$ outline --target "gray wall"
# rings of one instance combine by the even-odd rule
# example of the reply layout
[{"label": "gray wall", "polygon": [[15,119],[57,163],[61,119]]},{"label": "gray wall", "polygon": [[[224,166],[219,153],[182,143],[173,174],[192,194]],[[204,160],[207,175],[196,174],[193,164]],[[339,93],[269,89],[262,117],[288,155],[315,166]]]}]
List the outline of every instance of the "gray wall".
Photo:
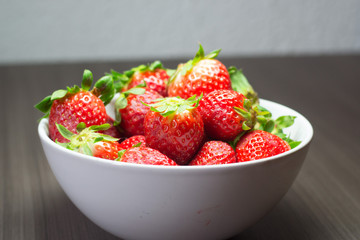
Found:
[{"label": "gray wall", "polygon": [[56,62],[85,60],[90,61],[138,59],[164,59],[193,56],[197,48],[198,41],[202,43],[206,52],[222,47],[222,56],[287,55],[353,53],[360,53],[360,1],[354,0],[337,1],[333,0],[260,0],[256,1],[242,0],[207,1],[203,0],[167,1],[163,0],[139,1],[104,0],[73,1],[65,0],[57,1],[27,0],[0,0],[0,64]]}]

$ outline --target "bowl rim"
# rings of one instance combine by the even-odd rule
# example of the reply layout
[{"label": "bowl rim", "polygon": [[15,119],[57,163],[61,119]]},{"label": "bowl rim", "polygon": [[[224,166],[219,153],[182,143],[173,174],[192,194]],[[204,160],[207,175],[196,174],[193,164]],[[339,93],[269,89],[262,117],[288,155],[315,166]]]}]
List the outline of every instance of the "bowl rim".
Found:
[{"label": "bowl rim", "polygon": [[[75,158],[80,158],[88,161],[91,160],[98,164],[114,167],[125,167],[145,169],[149,168],[152,169],[172,169],[168,171],[181,171],[184,169],[187,171],[200,171],[203,169],[222,169],[242,167],[262,164],[267,162],[276,160],[292,154],[304,148],[309,145],[313,137],[314,131],[312,126],[310,122],[303,115],[296,111],[284,105],[268,100],[260,99],[260,103],[266,103],[276,105],[280,107],[284,108],[293,112],[297,115],[297,118],[301,117],[307,127],[307,133],[305,137],[302,141],[298,146],[283,153],[273,156],[265,158],[252,161],[231,163],[229,164],[209,165],[195,166],[184,165],[174,166],[152,165],[120,162],[109,160],[91,156],[76,152],[72,151],[61,146],[50,139],[48,131],[48,119],[46,118],[41,119],[38,125],[38,132],[39,136],[43,143],[49,144],[50,146],[66,153]],[[44,144],[42,148],[45,148]]]}]

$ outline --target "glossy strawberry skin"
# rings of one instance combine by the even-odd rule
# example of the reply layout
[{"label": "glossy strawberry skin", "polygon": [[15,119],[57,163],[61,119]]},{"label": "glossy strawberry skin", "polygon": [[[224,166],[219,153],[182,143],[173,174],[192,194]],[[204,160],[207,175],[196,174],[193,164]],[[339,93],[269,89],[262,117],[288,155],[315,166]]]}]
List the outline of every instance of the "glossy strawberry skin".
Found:
[{"label": "glossy strawberry skin", "polygon": [[163,96],[167,96],[167,89],[166,89],[169,78],[169,76],[166,71],[166,70],[159,68],[152,71],[148,70],[143,72],[135,72],[131,78],[130,82],[127,88],[128,89],[135,87],[141,84],[145,81],[146,85],[146,88],[150,89],[158,93]]},{"label": "glossy strawberry skin", "polygon": [[107,122],[107,115],[105,107],[103,102],[97,97],[93,94],[87,91],[81,91],[74,94],[69,94],[65,97],[61,99],[54,100],[50,110],[49,119],[49,132],[50,138],[54,141],[56,140],[60,142],[69,142],[61,135],[56,127],[55,122],[64,126],[69,130],[74,133],[76,133],[76,127],[80,122],[84,122],[87,127],[94,125],[101,125]]},{"label": "glossy strawberry skin", "polygon": [[[219,89],[231,89],[231,82],[229,74],[226,67],[219,61],[215,59],[202,59],[189,71],[184,75],[180,74],[169,84],[168,91],[168,96],[179,96],[185,99],[189,98],[195,94],[198,96],[200,96],[202,92],[204,96],[214,90]],[[179,67],[182,68],[181,64]]]},{"label": "glossy strawberry skin", "polygon": [[120,143],[120,148],[123,149],[128,149],[132,147],[137,144],[141,143],[141,146],[145,146],[145,137],[142,135],[135,135],[131,137],[126,139]]},{"label": "glossy strawberry skin", "polygon": [[268,157],[274,156],[287,151],[291,149],[288,143],[277,136],[268,132],[260,130],[255,130],[248,133],[242,137],[236,146],[236,155],[238,162],[242,162],[256,160]]},{"label": "glossy strawberry skin", "polygon": [[158,112],[149,111],[146,116],[144,122],[144,133],[146,141],[146,146],[156,149],[175,161],[177,164],[182,165],[187,164],[195,154],[199,148],[204,137],[204,126],[200,115],[196,109],[184,111],[178,114],[167,116],[163,116]]},{"label": "glossy strawberry skin", "polygon": [[119,160],[121,162],[152,165],[177,166],[176,162],[172,160],[157,150],[147,147],[134,147],[125,151],[124,153]]},{"label": "glossy strawberry skin", "polygon": [[127,137],[130,137],[136,135],[144,135],[144,119],[146,114],[150,108],[142,103],[148,103],[146,104],[152,103],[153,100],[158,99],[163,97],[156,92],[150,89],[146,89],[145,93],[140,95],[130,94],[127,98],[128,105],[124,108],[119,110],[121,115],[121,120],[120,127],[124,132]]},{"label": "glossy strawberry skin", "polygon": [[232,140],[243,131],[242,126],[244,118],[235,111],[234,108],[235,107],[243,108],[244,96],[241,94],[232,90],[215,90],[202,98],[199,104],[198,110],[200,113],[204,122],[204,126],[208,137],[214,139],[225,141],[229,141]]},{"label": "glossy strawberry skin", "polygon": [[233,163],[237,162],[234,149],[227,143],[226,142],[218,141],[209,141],[204,144],[195,157],[195,158],[190,161],[189,165],[213,165],[226,164]]},{"label": "glossy strawberry skin", "polygon": [[105,159],[114,160],[118,157],[118,152],[122,149],[119,143],[117,142],[111,142],[99,141],[101,142],[96,142],[92,147],[92,152],[94,157],[97,157]]}]

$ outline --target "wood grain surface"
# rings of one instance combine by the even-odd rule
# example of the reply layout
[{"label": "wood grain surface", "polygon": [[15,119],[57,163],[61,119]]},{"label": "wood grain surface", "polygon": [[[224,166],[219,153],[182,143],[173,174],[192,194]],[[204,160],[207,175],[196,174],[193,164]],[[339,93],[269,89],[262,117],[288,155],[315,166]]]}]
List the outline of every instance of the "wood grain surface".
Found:
[{"label": "wood grain surface", "polygon": [[[327,239],[360,239],[360,55],[355,55],[342,56],[259,58],[245,58],[221,59],[228,66],[233,65],[241,68],[261,97],[286,105],[297,110],[310,120],[313,125],[315,133],[306,161],[298,177],[292,187],[283,199],[271,212],[255,225],[233,237],[232,240],[259,239]],[[58,89],[80,83],[84,68],[91,69],[96,80],[111,69],[122,71],[147,61],[115,62],[60,64],[13,66],[0,66],[1,95],[0,100],[0,240],[85,239],[118,239],[97,226],[85,217],[71,202],[60,187],[50,169],[41,147],[37,132],[37,121],[42,115],[32,107],[44,97]],[[176,67],[177,63],[186,59],[177,61],[163,61],[167,67]]]}]

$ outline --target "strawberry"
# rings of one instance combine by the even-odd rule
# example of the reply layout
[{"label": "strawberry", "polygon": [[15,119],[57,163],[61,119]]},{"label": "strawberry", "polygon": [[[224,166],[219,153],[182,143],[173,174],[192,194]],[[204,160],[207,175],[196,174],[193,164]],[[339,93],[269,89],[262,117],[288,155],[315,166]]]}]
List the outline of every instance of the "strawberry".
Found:
[{"label": "strawberry", "polygon": [[144,82],[145,81],[147,88],[155,91],[164,97],[168,94],[166,89],[168,81],[170,77],[167,72],[163,67],[161,61],[156,61],[149,65],[141,65],[126,72],[125,74],[131,79],[127,88],[129,89],[134,87]]},{"label": "strawberry", "polygon": [[186,100],[179,97],[170,97],[159,100],[155,103],[148,105],[152,108],[150,110],[146,115],[144,121],[144,131],[146,146],[156,149],[175,161],[177,164],[182,165],[187,164],[191,158],[195,155],[201,144],[204,137],[204,129],[203,122],[199,113],[196,109],[200,98],[196,99],[196,95]]},{"label": "strawberry", "polygon": [[95,157],[97,157],[111,160],[115,160],[118,156],[118,152],[123,149],[118,145],[120,145],[117,141],[111,142],[104,141],[100,141],[93,144],[92,149],[92,155]]},{"label": "strawberry", "polygon": [[285,141],[279,137],[271,133],[261,130],[255,130],[250,132],[249,132],[240,139],[236,146],[236,156],[239,162],[243,162],[248,161],[260,159],[273,156],[287,151],[291,149],[290,145]]},{"label": "strawberry", "polygon": [[[232,90],[214,90],[214,91],[203,97],[199,104],[198,110],[202,116],[206,133],[209,138],[226,141],[230,141],[234,139],[243,132],[252,128],[253,127],[256,116],[254,111],[247,110],[244,108],[250,108],[248,102],[244,107],[245,98],[242,94]],[[239,109],[240,109],[248,113],[248,116],[243,116],[246,114],[239,113]]]},{"label": "strawberry", "polygon": [[163,96],[167,96],[167,92],[166,88],[168,83],[169,78],[169,74],[172,74],[172,70],[163,68],[161,61],[156,61],[148,65],[142,65],[135,67],[130,70],[123,72],[125,73],[120,73],[112,70],[110,75],[114,78],[116,87],[118,91],[125,91],[129,89],[133,88],[145,82],[147,88],[157,92],[158,93]]},{"label": "strawberry", "polygon": [[118,152],[122,149],[117,141],[118,139],[112,137],[104,134],[99,133],[99,131],[104,131],[110,128],[110,124],[97,125],[93,125],[87,128],[83,122],[77,125],[77,134],[75,134],[71,131],[65,127],[59,124],[56,124],[57,129],[62,136],[69,141],[66,143],[57,143],[63,146],[70,150],[85,154],[96,157],[113,160],[118,157]]},{"label": "strawberry", "polygon": [[180,64],[175,73],[171,77],[169,81],[168,92],[168,96],[172,97],[179,96],[185,99],[190,97],[194,95],[200,96],[202,94],[205,96],[212,91],[218,89],[231,89],[231,82],[229,74],[225,66],[219,61],[214,58],[219,54],[220,50],[216,50],[205,56],[204,51],[201,44],[197,53],[194,59],[190,60],[185,64]]},{"label": "strawberry", "polygon": [[49,134],[51,139],[55,141],[56,140],[60,142],[67,142],[68,140],[63,137],[57,130],[56,123],[63,125],[68,129],[74,133],[76,132],[76,127],[80,122],[84,122],[86,126],[99,125],[106,123],[107,119],[107,115],[105,107],[105,104],[109,103],[114,95],[114,88],[112,79],[108,77],[104,77],[97,81],[93,89],[89,91],[92,84],[93,78],[92,74],[89,70],[85,70],[83,76],[81,87],[75,86],[71,88],[69,87],[65,90],[57,90],[51,95],[45,98],[39,103],[35,107],[46,114],[45,117],[49,116]]},{"label": "strawberry", "polygon": [[145,145],[145,137],[142,135],[135,135],[131,137],[127,139],[126,139],[120,143],[120,147],[123,149],[128,149],[140,143]]},{"label": "strawberry", "polygon": [[136,135],[144,135],[144,119],[147,112],[148,112],[150,108],[142,103],[151,103],[157,99],[162,98],[162,96],[156,92],[150,89],[136,87],[122,93],[115,103],[116,121],[120,123],[120,127],[124,134],[128,137]]},{"label": "strawberry", "polygon": [[116,160],[122,162],[141,164],[154,165],[177,166],[176,162],[172,160],[157,150],[147,147],[132,147],[131,149],[120,151],[120,157]]},{"label": "strawberry", "polygon": [[189,165],[210,165],[223,164],[234,163],[236,162],[236,158],[234,149],[227,143],[220,141],[209,141],[204,144],[195,157],[195,158],[190,161]]}]

